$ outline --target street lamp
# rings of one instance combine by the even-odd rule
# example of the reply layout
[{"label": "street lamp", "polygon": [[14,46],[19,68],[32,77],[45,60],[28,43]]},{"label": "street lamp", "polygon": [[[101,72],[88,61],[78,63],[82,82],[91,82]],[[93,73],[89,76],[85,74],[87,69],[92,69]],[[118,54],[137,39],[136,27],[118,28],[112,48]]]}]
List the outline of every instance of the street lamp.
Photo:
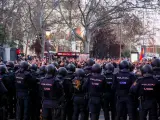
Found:
[{"label": "street lamp", "polygon": [[50,40],[51,31],[47,30],[49,31],[46,31],[46,36],[47,40]]},{"label": "street lamp", "polygon": [[[47,47],[49,47],[48,45],[49,44],[45,42],[50,42],[48,41],[52,38],[50,38],[51,34],[51,31],[50,30],[46,30],[46,40],[49,40],[44,42],[47,44],[46,48]],[[47,48],[48,56],[48,62],[50,62],[50,58],[51,60],[50,55],[49,48]]]}]

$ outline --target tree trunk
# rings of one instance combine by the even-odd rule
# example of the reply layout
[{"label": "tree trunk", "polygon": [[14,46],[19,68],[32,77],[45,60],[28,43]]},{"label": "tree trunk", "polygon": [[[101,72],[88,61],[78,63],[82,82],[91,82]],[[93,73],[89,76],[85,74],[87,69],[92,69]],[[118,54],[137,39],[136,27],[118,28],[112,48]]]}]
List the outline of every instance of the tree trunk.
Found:
[{"label": "tree trunk", "polygon": [[84,53],[89,54],[90,52],[90,42],[91,36],[90,31],[86,29],[86,33],[85,38],[86,38],[84,42]]},{"label": "tree trunk", "polygon": [[89,42],[88,41],[84,41],[84,53],[88,54],[89,52]]},{"label": "tree trunk", "polygon": [[45,46],[45,30],[42,30],[42,39],[41,43],[42,49],[41,54],[41,58],[44,58]]}]

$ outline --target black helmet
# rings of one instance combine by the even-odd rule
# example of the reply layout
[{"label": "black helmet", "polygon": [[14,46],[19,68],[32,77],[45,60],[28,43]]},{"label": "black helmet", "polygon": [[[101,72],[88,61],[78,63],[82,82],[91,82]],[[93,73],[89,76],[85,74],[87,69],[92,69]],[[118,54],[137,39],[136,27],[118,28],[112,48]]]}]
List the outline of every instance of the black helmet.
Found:
[{"label": "black helmet", "polygon": [[32,70],[37,71],[38,67],[36,64],[32,64],[30,68]]},{"label": "black helmet", "polygon": [[47,74],[54,75],[56,74],[57,70],[55,66],[51,64],[47,66],[46,69]]},{"label": "black helmet", "polygon": [[151,64],[152,66],[153,67],[160,68],[160,59],[156,58],[157,59],[153,59]]},{"label": "black helmet", "polygon": [[5,65],[0,65],[0,74],[4,74],[7,73],[7,69]]},{"label": "black helmet", "polygon": [[30,67],[29,66],[28,62],[24,61],[20,63],[20,67],[24,70],[26,70]]},{"label": "black helmet", "polygon": [[119,68],[122,70],[123,69],[129,69],[129,62],[125,60],[121,61],[121,63],[119,64]]},{"label": "black helmet", "polygon": [[94,64],[92,67],[92,72],[95,73],[101,73],[101,66],[98,64]]},{"label": "black helmet", "polygon": [[46,66],[42,65],[44,66],[42,66],[38,69],[40,70],[40,74],[45,74],[46,72]]},{"label": "black helmet", "polygon": [[70,72],[74,73],[76,68],[74,64],[68,64],[66,68],[67,68],[68,72]]},{"label": "black helmet", "polygon": [[145,65],[141,68],[142,75],[147,74],[152,74],[153,70],[151,65],[147,64]]},{"label": "black helmet", "polygon": [[87,65],[90,66],[91,66],[95,64],[95,61],[94,60],[90,58],[90,59],[87,60]]},{"label": "black helmet", "polygon": [[14,69],[14,71],[17,71],[20,67],[20,65],[19,64],[15,64]]},{"label": "black helmet", "polygon": [[6,63],[6,66],[12,68],[14,68],[14,63],[10,61]]},{"label": "black helmet", "polygon": [[77,69],[75,73],[76,77],[85,77],[85,71],[82,69]]},{"label": "black helmet", "polygon": [[114,68],[113,64],[109,63],[105,65],[105,69],[106,73],[113,73],[114,72]]},{"label": "black helmet", "polygon": [[51,63],[58,69],[59,68],[59,64],[56,62]]},{"label": "black helmet", "polygon": [[67,69],[64,67],[60,67],[58,70],[58,75],[63,76],[63,77],[67,75]]},{"label": "black helmet", "polygon": [[117,63],[113,62],[112,65],[113,63],[114,68],[117,68]]}]

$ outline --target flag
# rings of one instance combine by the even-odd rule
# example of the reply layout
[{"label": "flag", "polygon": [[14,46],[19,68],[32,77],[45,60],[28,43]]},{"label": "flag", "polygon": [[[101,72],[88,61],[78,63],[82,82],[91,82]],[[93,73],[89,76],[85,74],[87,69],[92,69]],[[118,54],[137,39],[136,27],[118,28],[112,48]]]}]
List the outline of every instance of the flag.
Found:
[{"label": "flag", "polygon": [[144,48],[142,48],[141,51],[139,60],[141,61],[144,57]]}]

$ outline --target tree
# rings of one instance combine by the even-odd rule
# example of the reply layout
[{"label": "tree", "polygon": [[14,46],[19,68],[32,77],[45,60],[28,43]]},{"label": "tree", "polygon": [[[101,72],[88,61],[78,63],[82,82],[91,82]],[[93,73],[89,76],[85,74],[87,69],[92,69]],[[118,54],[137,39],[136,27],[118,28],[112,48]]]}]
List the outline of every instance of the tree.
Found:
[{"label": "tree", "polygon": [[[42,50],[41,51],[41,57],[45,56],[44,55],[45,46],[46,30],[55,25],[53,24],[57,24],[57,17],[54,17],[55,14],[56,16],[56,12],[55,10],[56,6],[54,4],[53,0],[35,0],[31,1],[29,0],[25,0],[25,2],[24,6],[25,6],[23,10],[25,14],[28,17],[24,17],[24,23],[26,20],[29,25],[27,26],[28,25],[24,26],[27,28],[26,33],[27,38],[32,38],[34,40],[37,35],[38,38],[36,40],[38,39],[40,41],[41,45],[42,46],[40,46]],[[41,35],[41,36],[38,35],[42,34]],[[31,31],[33,32],[30,32]]]},{"label": "tree", "polygon": [[23,2],[22,0],[1,0],[0,3],[0,15],[1,13],[0,23],[4,26],[4,30],[3,28],[5,35],[4,40],[2,41],[4,41],[3,45],[6,44],[11,45],[12,42],[13,44],[13,32],[16,32],[16,28],[21,25],[17,24],[21,22],[19,21],[20,15],[18,14],[19,9],[21,6]]},{"label": "tree", "polygon": [[99,58],[107,58],[114,57],[118,56],[115,54],[120,52],[116,51],[118,50],[114,50],[115,53],[113,53],[110,51],[112,46],[116,44],[115,42],[116,38],[115,34],[113,32],[114,30],[109,27],[111,26],[107,25],[105,27],[94,30],[93,34],[92,32],[92,36],[91,38],[93,43],[91,44],[93,44],[92,51],[92,57]]},{"label": "tree", "polygon": [[4,42],[5,35],[4,31],[4,27],[1,23],[0,25],[0,46],[2,46],[3,45],[5,41]]}]

